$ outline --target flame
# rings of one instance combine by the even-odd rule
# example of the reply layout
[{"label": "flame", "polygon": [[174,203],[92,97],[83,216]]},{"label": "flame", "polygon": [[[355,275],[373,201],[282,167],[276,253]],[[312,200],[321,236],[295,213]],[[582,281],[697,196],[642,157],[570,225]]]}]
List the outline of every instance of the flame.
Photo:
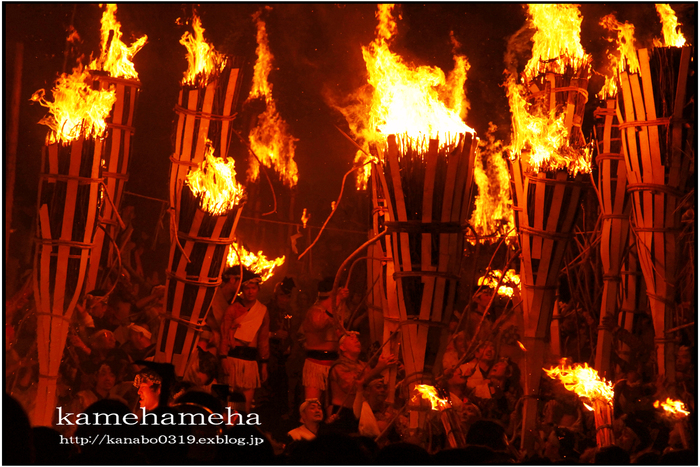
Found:
[{"label": "flame", "polygon": [[[274,260],[268,260],[261,250],[256,254],[249,252],[245,247],[235,242],[230,246],[227,258],[227,266],[232,267],[242,263],[244,267],[253,272],[261,275],[263,282],[267,280],[273,275],[276,268],[284,264],[285,257],[283,256]],[[237,251],[240,252],[241,261],[239,261]]]},{"label": "flame", "polygon": [[66,144],[77,139],[82,135],[91,138],[97,138],[102,136],[106,128],[105,120],[109,115],[116,100],[115,90],[97,90],[92,88],[90,76],[80,62],[70,75],[64,73],[55,82],[52,92],[54,101],[50,102],[45,99],[45,90],[41,89],[35,92],[30,99],[49,109],[49,113],[38,123],[48,126],[51,130],[47,136],[47,144],[60,143]]},{"label": "flame", "polygon": [[656,47],[681,47],[685,45],[686,41],[682,33],[678,29],[681,24],[678,22],[674,11],[669,4],[656,4],[656,10],[661,19],[662,23],[663,43],[657,39],[653,40]]},{"label": "flame", "polygon": [[443,410],[450,407],[451,405],[448,399],[442,399],[438,397],[437,390],[433,386],[422,384],[418,384],[415,388],[418,393],[414,396],[413,401],[417,403],[419,396],[430,401],[432,410],[438,411]]},{"label": "flame", "polygon": [[138,75],[131,60],[134,56],[145,44],[147,40],[146,34],[140,38],[128,48],[121,40],[122,35],[120,23],[116,19],[115,14],[118,6],[114,4],[107,4],[101,20],[101,55],[88,66],[88,69],[101,70],[108,72],[113,77],[129,79],[138,79]]},{"label": "flame", "polygon": [[[530,170],[536,172],[566,170],[573,176],[580,172],[586,173],[591,171],[591,152],[589,147],[574,148],[569,144],[570,133],[565,122],[566,114],[559,109],[545,110],[543,106],[529,104],[525,97],[529,90],[523,85],[518,85],[511,75],[506,82],[507,93],[511,110],[514,133],[511,151],[515,157],[519,156]],[[533,36],[533,54],[525,69],[524,76],[529,81],[544,73],[566,74],[572,69],[576,72],[590,66],[591,56],[585,53],[580,42],[580,35],[582,18],[577,5],[565,4],[529,4],[528,8],[529,20],[536,31]]]},{"label": "flame", "polygon": [[[388,46],[397,33],[397,25],[392,13],[394,5],[380,4],[376,13],[378,21],[374,40],[366,47],[361,47],[368,74],[368,84],[357,91],[349,100],[349,105],[343,107],[335,106],[345,117],[353,134],[364,144],[385,145],[388,134],[405,135],[414,140],[411,144],[415,147],[426,138],[439,138],[444,146],[450,139],[449,134],[474,133],[463,121],[468,108],[464,86],[469,66],[465,56],[453,53],[454,67],[448,76],[438,67],[412,65],[405,62],[402,57],[390,51]],[[365,189],[370,169],[368,165],[358,172],[357,188]],[[367,162],[367,155],[359,150],[354,161],[360,164]],[[459,45],[452,37],[453,47],[457,49]]]},{"label": "flame", "polygon": [[582,402],[582,403],[586,409],[590,411],[594,411],[594,408],[584,402]]},{"label": "flame", "polygon": [[495,140],[494,133],[496,129],[496,125],[490,124],[487,136],[487,141],[480,141],[474,168],[474,179],[478,189],[478,194],[475,201],[475,208],[471,218],[470,223],[477,235],[481,237],[491,236],[516,235],[510,190],[510,178],[507,163],[503,156],[505,151],[501,142]]},{"label": "flame", "polygon": [[528,104],[522,93],[526,91],[523,87],[516,84],[514,78],[509,76],[506,83],[508,97],[512,115],[514,134],[513,142],[510,149],[514,154],[519,154],[534,172],[547,171],[566,170],[573,176],[579,173],[588,173],[591,169],[591,152],[589,147],[575,149],[568,145],[569,134],[564,122],[566,115],[561,112],[558,116],[554,110],[547,112]]},{"label": "flame", "polygon": [[560,380],[564,385],[566,389],[574,392],[581,397],[585,397],[591,400],[598,399],[609,403],[612,402],[614,396],[612,383],[600,378],[596,370],[589,367],[585,362],[583,366],[575,363],[574,367],[569,367],[566,363],[566,359],[562,359],[559,365],[548,370],[544,369],[545,373],[551,378]]},{"label": "flame", "polygon": [[[253,85],[249,96],[246,102],[260,98],[264,99],[267,108],[258,118],[256,127],[250,132],[249,139],[251,148],[263,165],[273,168],[280,175],[283,182],[290,187],[296,186],[298,179],[298,171],[294,156],[297,139],[290,135],[289,127],[279,114],[276,108],[276,104],[272,96],[272,86],[267,79],[272,68],[273,55],[270,50],[265,22],[260,18],[261,10],[253,16],[256,21],[257,31],[257,60],[254,67]],[[257,159],[251,158],[248,174],[248,181],[256,181],[259,176],[259,165]]]},{"label": "flame", "polygon": [[667,398],[666,402],[662,401],[655,401],[653,405],[656,409],[657,408],[661,407],[667,415],[671,415],[678,418],[681,418],[689,415],[690,413],[686,408],[682,401],[674,400]]},{"label": "flame", "polygon": [[187,52],[188,68],[183,77],[182,84],[189,86],[204,86],[215,76],[225,68],[227,60],[226,56],[220,53],[215,51],[214,46],[208,43],[204,38],[203,34],[205,29],[202,27],[200,17],[194,12],[192,21],[193,35],[189,31],[185,31],[179,42],[187,48]]},{"label": "flame", "polygon": [[519,347],[525,352],[527,352],[527,350],[525,346],[519,341],[516,341]]},{"label": "flame", "polygon": [[201,163],[197,169],[189,172],[186,178],[186,182],[191,189],[194,195],[200,198],[200,208],[214,215],[222,215],[241,204],[244,194],[244,188],[236,182],[235,163],[233,159],[214,157],[214,149],[210,141],[207,141],[205,160]]},{"label": "flame", "polygon": [[310,214],[308,213],[306,208],[304,208],[303,211],[301,219],[303,225],[304,230],[307,226],[307,223],[310,218]]},{"label": "flame", "polygon": [[583,19],[576,4],[528,4],[528,13],[530,22],[536,30],[532,38],[533,45],[532,56],[525,68],[525,75],[530,79],[544,72],[564,73],[568,65],[577,70],[586,64],[590,58],[584,51],[580,41],[581,25]]},{"label": "flame", "polygon": [[[520,278],[513,269],[508,269],[497,292],[498,295],[512,297],[515,288],[520,288]],[[499,270],[491,270],[478,279],[478,285],[480,286],[484,285],[491,288],[495,288],[503,273]]]},{"label": "flame", "polygon": [[600,25],[613,32],[617,31],[617,40],[618,50],[620,54],[619,58],[613,55],[610,56],[614,68],[620,71],[628,70],[631,73],[639,73],[639,63],[634,44],[635,41],[634,36],[635,26],[627,22],[623,23],[618,22],[613,13],[601,18]]}]

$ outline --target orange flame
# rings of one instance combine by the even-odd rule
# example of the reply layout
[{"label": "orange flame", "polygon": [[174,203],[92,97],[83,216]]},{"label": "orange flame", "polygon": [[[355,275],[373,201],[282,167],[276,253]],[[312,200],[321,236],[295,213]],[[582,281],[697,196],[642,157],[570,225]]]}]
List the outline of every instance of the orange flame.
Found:
[{"label": "orange flame", "polygon": [[[232,267],[242,263],[247,269],[257,274],[260,274],[263,282],[269,279],[274,273],[275,269],[284,264],[285,257],[283,256],[274,260],[268,260],[261,250],[256,254],[251,253],[240,244],[235,242],[230,246],[227,258],[227,266]],[[240,261],[237,252],[240,252]]]},{"label": "orange flame", "polygon": [[116,19],[115,14],[118,6],[114,4],[107,4],[101,20],[101,55],[88,66],[88,69],[101,70],[108,72],[113,77],[129,79],[138,79],[138,75],[131,60],[134,56],[145,44],[148,36],[144,35],[128,47],[121,41],[122,33],[120,24]]},{"label": "orange flame", "polygon": [[[261,10],[253,16],[256,21],[257,31],[257,60],[254,67],[253,85],[249,96],[246,102],[259,98],[265,99],[266,109],[258,118],[256,127],[250,132],[249,139],[251,147],[262,164],[275,170],[287,186],[294,187],[298,181],[298,171],[294,156],[297,139],[289,134],[289,126],[279,114],[276,108],[276,104],[272,96],[272,86],[267,79],[272,68],[273,55],[270,50],[265,23],[260,17]],[[259,164],[255,158],[251,158],[247,176],[249,181],[256,181],[259,176]]]},{"label": "orange flame", "polygon": [[505,151],[501,141],[496,141],[493,134],[497,127],[491,123],[487,135],[487,141],[480,141],[474,167],[474,180],[478,189],[478,194],[475,200],[475,208],[471,218],[470,223],[477,235],[481,237],[510,235],[514,237],[518,234],[515,230],[511,196],[510,195],[510,178],[507,163],[503,156]]},{"label": "orange flame", "polygon": [[207,141],[205,160],[201,163],[197,169],[189,172],[186,178],[186,182],[191,189],[194,195],[200,198],[200,208],[214,215],[222,215],[241,204],[244,194],[244,189],[236,180],[235,163],[233,159],[214,157],[214,149],[210,141]]},{"label": "orange flame", "polygon": [[208,43],[204,38],[203,34],[205,29],[202,27],[200,17],[194,12],[192,21],[193,35],[188,31],[185,31],[179,42],[187,48],[187,52],[188,68],[183,77],[182,84],[190,86],[204,86],[220,72],[223,70],[226,65],[227,59],[225,55],[215,51],[214,46]]},{"label": "orange flame", "polygon": [[661,19],[662,23],[663,43],[657,39],[653,40],[656,47],[681,47],[685,45],[686,41],[682,33],[677,29],[682,25],[678,22],[674,11],[669,4],[656,4],[656,10]]},{"label": "orange flame", "polygon": [[433,386],[422,384],[420,384],[415,387],[417,394],[414,395],[413,402],[417,402],[419,400],[419,396],[430,401],[432,410],[436,411],[443,410],[451,407],[451,405],[448,399],[442,399],[438,397],[437,390]]},{"label": "orange flame", "polygon": [[308,221],[310,218],[310,214],[308,213],[306,208],[304,208],[303,211],[301,219],[303,225],[304,230],[307,226]]},{"label": "orange flame", "polygon": [[662,401],[655,401],[653,405],[656,409],[657,408],[661,407],[667,415],[673,416],[677,418],[682,418],[689,415],[690,413],[686,408],[682,401],[674,400],[667,398],[666,402]]},{"label": "orange flame", "polygon": [[[573,176],[580,172],[586,173],[591,171],[591,148],[574,148],[569,145],[570,131],[566,122],[567,114],[559,109],[544,110],[541,106],[528,104],[525,97],[529,91],[525,86],[517,84],[512,76],[507,79],[506,86],[512,117],[514,134],[511,150],[515,157],[520,157],[525,164],[525,168],[535,172],[546,171],[566,170]],[[525,69],[524,75],[528,81],[546,72],[564,74],[570,69],[577,71],[590,66],[591,56],[585,53],[580,42],[580,35],[582,18],[577,5],[565,4],[528,4],[529,21],[536,30],[533,36],[533,54]]]},{"label": "orange flame", "polygon": [[569,134],[564,121],[567,116],[563,113],[556,115],[555,111],[546,112],[529,105],[523,95],[524,87],[516,85],[515,81],[511,75],[506,83],[509,102],[512,115],[514,135],[511,151],[522,158],[534,172],[559,170],[564,169],[574,176],[578,173],[588,173],[591,169],[591,152],[589,147],[575,149],[569,146]]},{"label": "orange flame", "polygon": [[596,370],[589,367],[585,362],[583,366],[576,364],[570,368],[566,363],[566,359],[562,359],[559,365],[548,370],[544,369],[545,373],[551,378],[558,379],[563,383],[567,390],[572,391],[581,397],[585,397],[591,400],[602,400],[609,403],[612,402],[614,396],[612,383],[600,378]]},{"label": "orange flame", "polygon": [[[464,87],[469,66],[465,56],[457,54],[453,56],[455,67],[447,77],[438,67],[409,65],[398,55],[389,50],[389,45],[397,31],[397,25],[392,13],[394,5],[380,4],[376,13],[378,21],[374,41],[361,49],[368,74],[368,85],[357,91],[351,99],[352,103],[345,107],[336,107],[345,117],[354,135],[364,144],[385,145],[388,134],[405,135],[412,139],[413,148],[426,138],[439,138],[444,146],[450,139],[449,134],[455,135],[463,132],[475,133],[463,120],[468,108]],[[357,188],[364,189],[371,167],[367,165],[358,174]],[[367,163],[367,155],[359,150],[355,159],[356,163]],[[452,38],[454,47],[460,45]]]},{"label": "orange flame", "polygon": [[[501,286],[497,289],[497,294],[503,296],[512,297],[515,289],[520,289],[520,278],[512,268],[506,271],[505,276],[501,282]],[[491,270],[478,279],[478,287],[483,285],[491,288],[495,288],[503,274],[501,270]]]},{"label": "orange flame", "polygon": [[590,58],[584,51],[580,41],[581,25],[583,19],[577,5],[571,4],[528,4],[528,13],[530,21],[536,30],[532,38],[533,46],[532,57],[525,67],[525,75],[530,79],[544,72],[564,73],[568,65],[577,70],[587,64]]},{"label": "orange flame", "polygon": [[90,76],[80,62],[70,75],[64,73],[56,80],[52,91],[54,102],[50,102],[45,99],[45,90],[41,89],[35,92],[30,99],[49,109],[49,113],[38,123],[48,126],[51,130],[47,136],[47,144],[58,143],[66,144],[77,139],[82,135],[91,138],[102,137],[106,128],[105,120],[109,115],[116,100],[115,90],[97,90],[92,88]]},{"label": "orange flame", "polygon": [[[613,13],[601,18],[600,25],[611,31],[617,31],[617,43],[620,56],[610,55],[612,66],[618,71],[623,71],[627,70],[631,73],[639,73],[639,63],[638,58],[634,44],[634,36],[635,28],[632,24],[625,22],[624,24],[617,21]],[[602,99],[606,96],[615,97],[617,93],[617,87],[614,79],[606,78],[606,83],[599,95]]]},{"label": "orange flame", "polygon": [[519,341],[516,341],[518,345],[521,349],[522,350],[525,352],[527,352],[527,348]]}]

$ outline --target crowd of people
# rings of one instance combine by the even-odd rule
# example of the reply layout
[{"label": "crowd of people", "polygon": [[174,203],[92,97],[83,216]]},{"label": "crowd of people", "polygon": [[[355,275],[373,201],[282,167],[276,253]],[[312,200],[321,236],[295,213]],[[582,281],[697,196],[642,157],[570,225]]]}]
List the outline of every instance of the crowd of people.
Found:
[{"label": "crowd of people", "polygon": [[[441,362],[441,372],[434,382],[440,396],[448,400],[454,425],[446,425],[438,412],[428,412],[422,431],[410,430],[407,407],[411,398],[400,359],[376,343],[367,344],[367,323],[362,316],[347,323],[350,290],[341,288],[333,295],[333,277],[319,281],[314,303],[290,276],[276,283],[269,301],[260,302],[261,277],[239,265],[224,271],[206,320],[206,324],[182,378],[175,376],[172,365],[154,362],[155,346],[162,319],[164,286],[156,282],[135,289],[127,276],[122,276],[111,291],[93,290],[81,299],[73,315],[57,383],[57,404],[66,413],[156,413],[193,412],[224,415],[227,407],[242,415],[258,413],[260,424],[227,426],[129,427],[128,435],[227,435],[262,439],[260,445],[201,448],[195,445],[93,447],[61,444],[61,436],[126,435],[125,427],[64,425],[19,429],[11,433],[27,451],[12,450],[17,462],[82,463],[229,463],[235,454],[238,463],[303,463],[308,464],[365,463],[686,463],[697,459],[694,442],[689,447],[678,425],[664,418],[651,404],[668,393],[662,381],[650,381],[640,364],[620,367],[622,376],[615,384],[614,423],[616,446],[597,448],[594,416],[577,396],[558,382],[542,375],[535,456],[520,452],[523,393],[519,363],[499,352],[502,346],[484,333],[474,351],[467,355],[470,328],[454,328]],[[26,286],[7,302],[6,348],[7,380],[5,403],[20,419],[32,411],[37,377],[36,344],[31,345],[31,287]],[[678,355],[677,367],[684,390],[683,397],[694,418],[694,362],[689,348],[683,347]],[[615,334],[635,348],[634,338],[615,328]],[[390,387],[387,368],[394,368],[398,383]],[[449,431],[461,433],[463,442],[456,447]],[[487,301],[483,296],[474,301],[478,313]]]}]

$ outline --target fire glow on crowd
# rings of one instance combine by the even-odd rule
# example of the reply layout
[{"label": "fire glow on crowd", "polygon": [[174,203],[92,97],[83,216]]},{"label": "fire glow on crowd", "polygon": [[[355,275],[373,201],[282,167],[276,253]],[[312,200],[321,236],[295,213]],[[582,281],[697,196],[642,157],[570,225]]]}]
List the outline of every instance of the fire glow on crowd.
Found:
[{"label": "fire glow on crowd", "polygon": [[149,463],[330,464],[344,451],[348,463],[696,463],[695,103],[697,86],[694,36],[695,4],[408,4],[209,4],[198,6],[167,4],[10,4],[6,7],[8,96],[5,405],[16,425],[3,445],[5,463]]}]

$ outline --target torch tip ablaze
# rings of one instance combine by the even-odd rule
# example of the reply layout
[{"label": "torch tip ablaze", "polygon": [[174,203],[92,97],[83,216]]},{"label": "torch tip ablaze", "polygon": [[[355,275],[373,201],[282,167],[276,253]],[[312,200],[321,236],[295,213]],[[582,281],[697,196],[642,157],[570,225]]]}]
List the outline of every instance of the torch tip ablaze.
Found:
[{"label": "torch tip ablaze", "polygon": [[83,136],[93,139],[102,137],[106,129],[106,119],[109,115],[116,100],[116,94],[114,90],[107,90],[93,89],[90,73],[83,68],[82,64],[78,64],[71,74],[62,74],[55,82],[52,92],[54,101],[50,102],[45,99],[45,90],[41,89],[35,92],[30,99],[49,109],[49,113],[38,123],[48,126],[51,130],[47,136],[47,144],[59,143],[66,144],[76,140]]},{"label": "torch tip ablaze", "polygon": [[588,367],[587,362],[582,365],[575,363],[573,367],[568,365],[567,359],[563,358],[558,366],[548,369],[543,369],[550,378],[558,380],[564,385],[567,390],[574,392],[579,396],[588,398],[592,401],[601,400],[607,403],[612,402],[614,395],[612,383],[600,377],[595,369]]},{"label": "torch tip ablaze", "polygon": [[196,87],[205,86],[219,74],[226,67],[227,61],[227,57],[215,50],[213,45],[209,44],[204,38],[203,34],[205,30],[202,26],[201,19],[195,12],[193,15],[192,24],[193,34],[186,30],[179,42],[187,48],[187,54],[188,68],[185,73],[182,80],[182,85]]},{"label": "torch tip ablaze", "polygon": [[225,215],[243,202],[245,192],[243,188],[236,180],[235,163],[233,159],[215,157],[211,142],[207,141],[206,156],[197,169],[190,171],[186,178],[186,183],[190,188],[194,196],[198,197],[201,209],[213,215]]},{"label": "torch tip ablaze", "polygon": [[681,23],[678,23],[677,17],[674,11],[669,4],[655,4],[656,9],[662,23],[663,42],[656,39],[654,39],[654,45],[657,47],[682,47],[687,43],[683,35],[679,30]]},{"label": "torch tip ablaze", "polygon": [[114,78],[119,78],[137,80],[138,74],[135,69],[132,60],[134,56],[147,43],[147,36],[145,35],[133,42],[131,46],[127,46],[122,41],[121,25],[116,18],[117,4],[107,4],[101,20],[101,51],[100,56],[89,65],[88,69],[104,71]]},{"label": "torch tip ablaze", "polygon": [[449,399],[443,399],[438,396],[438,393],[436,388],[430,385],[424,384],[419,384],[414,387],[417,392],[413,397],[413,401],[416,402],[421,398],[428,400],[431,404],[431,409],[435,411],[445,410],[451,406]]},{"label": "torch tip ablaze", "polygon": [[662,408],[666,414],[678,418],[683,418],[691,414],[686,409],[685,404],[679,400],[674,400],[668,397],[665,401],[656,400],[653,405],[656,408]]},{"label": "torch tip ablaze", "polygon": [[256,254],[249,251],[239,243],[235,242],[229,248],[227,259],[227,266],[232,267],[241,264],[253,273],[260,275],[263,282],[267,281],[274,273],[276,269],[284,264],[285,260],[285,256],[272,260],[268,260],[261,250]]}]

